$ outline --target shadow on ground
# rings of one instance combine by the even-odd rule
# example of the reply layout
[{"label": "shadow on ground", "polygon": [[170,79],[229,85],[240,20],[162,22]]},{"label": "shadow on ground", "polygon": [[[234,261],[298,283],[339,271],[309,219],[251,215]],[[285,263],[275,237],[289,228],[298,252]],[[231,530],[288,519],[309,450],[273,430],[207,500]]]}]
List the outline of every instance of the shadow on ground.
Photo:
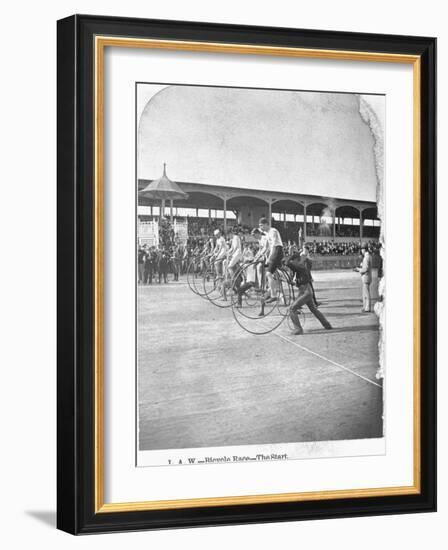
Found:
[{"label": "shadow on ground", "polygon": [[56,528],[56,511],[46,510],[28,510],[24,512],[30,516],[42,523],[52,528]]},{"label": "shadow on ground", "polygon": [[[306,334],[320,334],[329,333],[333,334],[338,333],[355,332],[378,331],[378,325],[367,325],[363,326],[357,325],[355,326],[333,327],[332,331],[328,331],[324,329],[320,329],[308,331]],[[329,320],[336,315],[328,315]]]}]

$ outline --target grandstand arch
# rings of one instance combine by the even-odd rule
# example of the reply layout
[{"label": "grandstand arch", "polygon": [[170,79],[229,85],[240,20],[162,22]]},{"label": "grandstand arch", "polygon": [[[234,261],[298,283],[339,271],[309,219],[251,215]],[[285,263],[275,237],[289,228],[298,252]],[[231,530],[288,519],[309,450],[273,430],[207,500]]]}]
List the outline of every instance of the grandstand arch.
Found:
[{"label": "grandstand arch", "polygon": [[356,206],[352,204],[339,204],[335,210],[336,228],[336,235],[342,237],[361,239],[362,237],[362,207]]},{"label": "grandstand arch", "polygon": [[239,193],[231,196],[227,200],[227,208],[233,211],[235,214],[238,224],[253,227],[257,226],[259,218],[262,217],[269,216],[270,208],[270,202],[268,198],[263,198],[252,193],[242,194]]}]

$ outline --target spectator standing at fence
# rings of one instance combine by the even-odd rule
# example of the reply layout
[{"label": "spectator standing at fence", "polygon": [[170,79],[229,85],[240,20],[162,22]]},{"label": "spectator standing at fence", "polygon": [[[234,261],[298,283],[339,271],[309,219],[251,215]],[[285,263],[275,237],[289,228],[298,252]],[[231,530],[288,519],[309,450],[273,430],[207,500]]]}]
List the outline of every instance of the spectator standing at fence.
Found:
[{"label": "spectator standing at fence", "polygon": [[138,251],[138,283],[141,284],[144,282],[144,275],[145,263],[147,256],[146,244],[142,246],[139,246]]},{"label": "spectator standing at fence", "polygon": [[163,276],[164,283],[168,282],[167,278],[169,267],[170,256],[166,250],[163,249],[159,251],[158,256],[157,266],[158,274],[158,283],[160,284]]},{"label": "spectator standing at fence", "polygon": [[148,252],[146,256],[144,267],[144,277],[143,282],[146,284],[152,284],[152,280],[154,275],[155,268],[157,256],[155,251],[155,247],[151,247]]},{"label": "spectator standing at fence", "polygon": [[363,256],[362,262],[360,267],[354,269],[359,272],[361,276],[362,288],[362,293],[363,307],[361,311],[365,313],[371,312],[371,302],[370,287],[372,279],[372,258],[367,245],[363,244],[361,248],[361,252]]},{"label": "spectator standing at fence", "polygon": [[187,245],[186,245],[182,247],[182,256],[181,273],[184,274],[186,273],[188,265],[189,259],[189,253]]},{"label": "spectator standing at fence", "polygon": [[171,260],[172,264],[174,277],[174,281],[179,281],[179,276],[181,271],[182,259],[182,252],[181,247],[179,244],[175,246],[173,251]]}]

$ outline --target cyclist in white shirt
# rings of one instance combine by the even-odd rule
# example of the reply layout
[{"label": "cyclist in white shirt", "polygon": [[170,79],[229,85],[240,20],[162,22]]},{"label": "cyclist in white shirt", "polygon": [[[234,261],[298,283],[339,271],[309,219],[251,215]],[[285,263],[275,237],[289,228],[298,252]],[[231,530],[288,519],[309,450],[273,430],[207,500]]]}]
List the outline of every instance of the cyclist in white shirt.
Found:
[{"label": "cyclist in white shirt", "polygon": [[235,274],[238,265],[242,258],[242,244],[241,239],[236,228],[231,228],[229,231],[232,236],[231,241],[230,248],[227,255],[228,259],[227,267],[229,272],[229,278],[232,279]]},{"label": "cyclist in white shirt", "polygon": [[219,229],[217,229],[213,232],[216,238],[216,242],[214,250],[211,258],[215,260],[215,271],[218,276],[223,276],[223,263],[226,258],[228,249],[227,244]]},{"label": "cyclist in white shirt", "polygon": [[199,255],[199,263],[201,271],[205,271],[206,269],[207,264],[207,260],[212,257],[215,248],[215,244],[212,236],[206,242],[203,247],[202,250]]},{"label": "cyclist in white shirt", "polygon": [[238,304],[237,307],[242,307],[242,297],[248,290],[256,285],[256,280],[257,276],[256,271],[256,266],[253,264],[255,255],[251,244],[246,244],[243,249],[241,261],[243,266],[242,270],[237,270],[237,274],[234,287],[237,292],[237,300]]},{"label": "cyclist in white shirt", "polygon": [[281,266],[283,255],[283,243],[280,234],[277,229],[271,226],[267,218],[260,218],[259,225],[260,230],[266,234],[269,248],[269,253],[266,264],[266,273],[268,282],[270,289],[270,296],[266,299],[266,303],[277,302],[280,289],[278,283],[274,278],[274,274],[277,268]]},{"label": "cyclist in white shirt", "polygon": [[267,259],[269,246],[268,247],[268,242],[267,235],[263,233],[257,228],[252,230],[251,234],[257,239],[259,248],[255,257],[255,260]]},{"label": "cyclist in white shirt", "polygon": [[262,284],[262,276],[264,264],[266,261],[268,254],[268,243],[267,236],[263,233],[257,228],[255,228],[251,231],[251,235],[258,241],[258,249],[254,258],[254,262],[260,262],[256,264],[256,272],[257,276],[258,286],[261,290]]}]

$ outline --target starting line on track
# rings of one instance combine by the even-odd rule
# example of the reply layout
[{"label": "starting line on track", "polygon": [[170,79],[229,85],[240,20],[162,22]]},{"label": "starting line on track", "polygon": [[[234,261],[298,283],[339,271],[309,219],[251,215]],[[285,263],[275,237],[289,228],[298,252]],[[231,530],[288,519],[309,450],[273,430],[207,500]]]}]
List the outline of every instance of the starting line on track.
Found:
[{"label": "starting line on track", "polygon": [[382,389],[382,385],[368,378],[363,376],[344,366],[316,352],[315,352],[308,348],[297,343],[283,335],[276,333],[272,333],[276,336],[303,350],[347,372],[348,372],[369,383]]}]

